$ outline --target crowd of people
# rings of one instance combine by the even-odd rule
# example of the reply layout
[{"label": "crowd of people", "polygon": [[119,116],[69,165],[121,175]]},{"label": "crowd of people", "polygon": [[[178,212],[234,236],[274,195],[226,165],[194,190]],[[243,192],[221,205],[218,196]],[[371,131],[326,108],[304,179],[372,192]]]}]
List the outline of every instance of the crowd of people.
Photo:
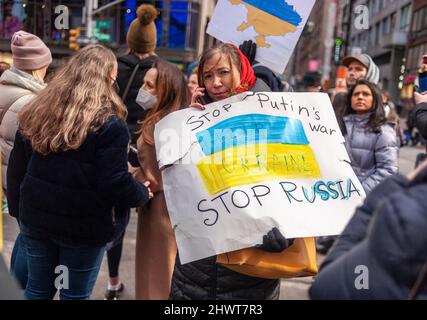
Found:
[{"label": "crowd of people", "polygon": [[[13,67],[0,62],[0,144],[2,155],[4,206],[20,226],[12,253],[10,270],[28,299],[53,299],[58,290],[61,299],[90,299],[105,253],[108,261],[109,279],[105,294],[107,300],[118,299],[124,288],[119,272],[123,243],[132,208],[137,208],[137,229],[135,263],[135,299],[279,299],[280,280],[245,275],[217,263],[216,256],[181,265],[174,232],[169,216],[155,149],[154,126],[164,117],[183,108],[205,109],[205,105],[223,100],[242,92],[288,92],[294,90],[275,73],[255,60],[256,44],[246,40],[240,47],[223,43],[205,51],[197,62],[190,65],[186,76],[175,65],[160,58],[155,54],[157,34],[155,22],[158,12],[153,6],[145,4],[140,6],[127,34],[128,54],[117,58],[111,50],[99,44],[84,47],[51,75],[48,83],[43,82],[53,58],[48,47],[36,36],[23,31],[15,32],[11,40]],[[346,57],[342,62],[348,69],[346,88],[331,92],[331,99],[353,169],[367,195],[340,236],[318,238],[319,252],[328,253],[310,290],[310,297],[314,299],[394,298],[401,299],[410,296],[427,260],[425,232],[427,225],[427,203],[423,200],[427,186],[427,162],[420,155],[418,168],[406,178],[398,174],[398,151],[404,143],[396,110],[387,93],[379,89],[379,69],[367,54]],[[259,235],[258,249],[271,253],[281,253],[294,243],[272,226],[271,232]],[[411,121],[422,137],[427,138],[427,92],[414,93],[416,106],[411,114]],[[367,265],[371,273],[370,291],[354,288],[354,270],[357,265]],[[66,264],[70,272],[68,288],[58,288],[55,284],[55,267]],[[309,81],[309,93],[322,90],[314,75]],[[423,286],[411,297],[427,299],[427,286]],[[420,82],[427,76],[427,64],[421,64]]]}]

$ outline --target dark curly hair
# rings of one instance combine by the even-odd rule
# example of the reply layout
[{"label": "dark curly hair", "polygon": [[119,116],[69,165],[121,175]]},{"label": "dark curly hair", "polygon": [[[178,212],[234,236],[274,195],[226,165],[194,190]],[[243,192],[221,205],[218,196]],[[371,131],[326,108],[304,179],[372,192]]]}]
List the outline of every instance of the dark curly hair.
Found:
[{"label": "dark curly hair", "polygon": [[[380,127],[386,123],[387,121],[383,105],[381,92],[377,85],[373,83],[363,79],[364,80],[358,80],[354,86],[352,86],[348,94],[346,106],[341,117],[345,117],[347,115],[356,113],[352,107],[352,97],[355,90],[358,86],[362,85],[366,85],[370,90],[372,94],[373,98],[373,103],[370,116],[367,125],[373,132],[378,132]],[[344,121],[343,120],[340,124],[343,136],[347,133]]]}]

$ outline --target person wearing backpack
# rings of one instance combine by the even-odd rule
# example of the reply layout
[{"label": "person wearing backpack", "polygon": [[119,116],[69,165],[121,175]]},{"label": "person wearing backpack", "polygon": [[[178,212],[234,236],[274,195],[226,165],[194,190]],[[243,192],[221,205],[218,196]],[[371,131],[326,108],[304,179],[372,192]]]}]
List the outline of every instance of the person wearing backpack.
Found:
[{"label": "person wearing backpack", "polygon": [[[131,136],[131,146],[128,161],[134,167],[140,167],[136,153],[132,151],[136,149],[136,142],[139,136],[139,131],[140,127],[139,122],[145,119],[147,111],[136,103],[136,98],[141,87],[146,73],[152,66],[155,61],[159,60],[155,53],[157,34],[155,22],[158,12],[154,6],[147,4],[143,4],[137,8],[137,17],[130,25],[127,35],[127,45],[129,50],[127,54],[118,58],[118,73],[117,82],[119,94],[123,101],[128,111],[128,115],[126,120]],[[124,289],[124,284],[120,281],[119,274],[119,269],[125,233],[130,217],[130,211],[124,212],[120,212],[124,209],[115,208],[115,233],[114,240],[107,245],[107,255],[109,274],[109,280],[104,298],[107,300],[114,300],[118,299]]]},{"label": "person wearing backpack", "polygon": [[[157,32],[155,23],[158,13],[157,9],[153,6],[148,4],[143,4],[137,8],[137,17],[130,25],[127,35],[127,39],[128,53],[118,58],[118,74],[117,83],[119,87],[119,95],[122,99],[128,110],[127,124],[131,132],[131,144],[135,145],[139,136],[138,132],[140,128],[139,122],[145,118],[147,111],[136,103],[136,98],[143,83],[146,72],[152,67],[153,63],[159,59],[155,53],[157,41]],[[140,166],[136,158],[135,167]]]}]

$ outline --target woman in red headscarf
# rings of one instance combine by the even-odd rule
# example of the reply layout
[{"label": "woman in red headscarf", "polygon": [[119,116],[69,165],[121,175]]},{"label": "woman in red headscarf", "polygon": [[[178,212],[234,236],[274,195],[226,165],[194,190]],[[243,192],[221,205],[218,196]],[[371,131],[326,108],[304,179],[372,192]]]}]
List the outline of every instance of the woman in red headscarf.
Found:
[{"label": "woman in red headscarf", "polygon": [[192,106],[202,109],[204,104],[215,102],[228,98],[233,95],[248,91],[259,92],[272,91],[263,80],[257,79],[251,66],[248,60],[237,47],[231,44],[221,44],[204,52],[200,60],[198,71],[198,78],[199,86],[194,93],[192,97]]},{"label": "woman in red headscarf", "polygon": [[[174,300],[178,299],[193,300],[256,299],[254,300],[278,299],[280,291],[280,279],[266,279],[249,276],[234,271],[216,263],[216,256],[181,265],[178,252],[174,271],[170,298]],[[272,91],[261,79],[257,79],[248,60],[236,46],[229,44],[221,44],[205,51],[200,60],[198,72],[198,78],[199,86],[193,94],[191,106],[204,109],[203,105],[222,100],[239,93],[248,91],[259,92]],[[262,245],[256,246],[260,249],[270,252],[281,252],[288,247],[289,243],[276,227],[266,235],[260,234],[259,238]]]}]

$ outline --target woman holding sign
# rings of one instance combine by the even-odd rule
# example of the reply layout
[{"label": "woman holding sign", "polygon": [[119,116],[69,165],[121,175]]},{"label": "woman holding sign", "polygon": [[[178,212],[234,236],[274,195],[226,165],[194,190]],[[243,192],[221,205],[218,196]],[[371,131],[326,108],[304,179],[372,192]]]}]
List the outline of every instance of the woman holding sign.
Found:
[{"label": "woman holding sign", "polygon": [[[216,263],[216,255],[208,258],[182,265],[177,257],[172,283],[171,299],[190,299],[194,300],[207,299],[278,299],[280,291],[280,281],[276,279],[267,279],[248,276],[231,270]],[[199,85],[192,97],[192,106],[203,109],[205,104],[220,101],[236,94],[248,91],[260,92],[272,90],[261,80],[256,78],[248,60],[237,47],[229,44],[222,44],[206,51],[201,58],[198,71],[198,79]],[[259,240],[264,244],[257,246],[261,249],[270,252],[281,252],[288,247],[289,243],[276,227],[266,235],[260,235]]]},{"label": "woman holding sign", "polygon": [[136,99],[137,103],[146,110],[150,110],[142,124],[141,134],[137,142],[138,150],[138,157],[141,167],[135,177],[142,182],[149,180],[155,196],[148,205],[140,208],[138,218],[136,249],[135,293],[136,299],[149,300],[167,299],[169,295],[177,248],[174,234],[167,210],[165,197],[163,191],[162,177],[158,165],[154,142],[154,125],[168,114],[188,105],[189,99],[189,92],[182,72],[174,65],[165,61],[156,61],[153,66],[145,75],[143,85],[140,89]]},{"label": "woman holding sign", "polygon": [[377,86],[370,82],[365,80],[359,80],[353,88],[349,92],[347,104],[344,114],[345,127],[341,128],[346,141],[346,148],[349,154],[351,160],[351,164],[365,191],[369,192],[386,177],[398,172],[398,149],[396,132],[392,125],[387,122],[382,102],[381,94]]}]

